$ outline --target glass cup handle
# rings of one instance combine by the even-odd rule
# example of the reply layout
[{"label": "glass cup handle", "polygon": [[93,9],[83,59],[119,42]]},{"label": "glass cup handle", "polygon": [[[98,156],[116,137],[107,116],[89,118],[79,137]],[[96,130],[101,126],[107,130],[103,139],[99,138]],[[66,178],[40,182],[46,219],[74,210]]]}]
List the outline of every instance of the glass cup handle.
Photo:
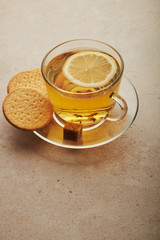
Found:
[{"label": "glass cup handle", "polygon": [[107,120],[114,121],[118,121],[124,118],[128,110],[128,107],[126,101],[118,94],[114,92],[110,95],[110,99],[111,97],[117,104],[118,102],[118,104],[120,108],[120,113],[117,115],[116,116],[111,114],[111,115],[107,117]]}]

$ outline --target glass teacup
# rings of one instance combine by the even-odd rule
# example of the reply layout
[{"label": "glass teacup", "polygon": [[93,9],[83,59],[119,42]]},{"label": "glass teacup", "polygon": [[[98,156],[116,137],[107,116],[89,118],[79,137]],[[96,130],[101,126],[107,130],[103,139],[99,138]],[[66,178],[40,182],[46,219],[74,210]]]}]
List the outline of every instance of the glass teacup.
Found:
[{"label": "glass teacup", "polygon": [[[99,41],[87,39],[78,39],[65,42],[55,47],[47,53],[42,62],[41,70],[45,81],[48,93],[49,98],[53,106],[55,115],[54,116],[62,123],[69,122],[73,122],[82,123],[84,127],[92,126],[104,121],[105,118],[111,121],[118,121],[123,119],[127,112],[127,105],[123,97],[118,94],[118,92],[121,81],[124,68],[124,64],[123,60],[121,56],[114,48],[107,44]],[[111,79],[105,84],[101,86],[95,85],[94,87],[81,84],[77,84],[69,78],[68,79],[64,71],[64,66],[67,60],[77,54],[82,55],[87,52],[88,53],[92,52],[100,56],[104,56],[106,54],[108,59],[112,58],[111,62],[114,61],[117,66],[116,71]],[[120,107],[117,115],[112,115],[112,111],[117,102]],[[97,66],[99,63],[97,60]]]}]

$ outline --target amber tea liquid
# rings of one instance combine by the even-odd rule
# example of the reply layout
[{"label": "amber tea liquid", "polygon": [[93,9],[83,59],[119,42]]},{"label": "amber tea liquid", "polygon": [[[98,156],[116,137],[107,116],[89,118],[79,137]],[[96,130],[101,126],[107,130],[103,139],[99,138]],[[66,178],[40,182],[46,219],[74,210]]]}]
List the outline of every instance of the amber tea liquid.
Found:
[{"label": "amber tea liquid", "polygon": [[[88,88],[79,86],[74,84],[67,79],[64,75],[62,69],[64,64],[68,57],[80,51],[73,51],[75,52],[66,52],[57,56],[50,61],[46,67],[45,72],[47,78],[50,84],[46,83],[47,90],[48,92],[49,98],[54,108],[55,113],[59,116],[62,120],[70,122],[80,122],[85,125],[91,125],[96,123],[100,121],[108,115],[109,115],[115,103],[113,99],[109,98],[112,92],[118,92],[120,82],[120,78],[112,87],[107,88],[116,78],[120,69],[117,61],[117,73],[111,81],[107,85],[96,88]],[[86,50],[81,50],[82,51]]]}]

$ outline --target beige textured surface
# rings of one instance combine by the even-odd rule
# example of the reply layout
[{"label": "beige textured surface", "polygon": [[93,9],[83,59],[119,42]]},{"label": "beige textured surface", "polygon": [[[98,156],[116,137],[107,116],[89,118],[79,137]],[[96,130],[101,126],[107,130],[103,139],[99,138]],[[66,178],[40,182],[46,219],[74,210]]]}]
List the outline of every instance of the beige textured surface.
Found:
[{"label": "beige textured surface", "polygon": [[13,127],[7,122],[1,112],[0,119],[0,240],[7,240],[45,240],[131,240],[158,240],[160,235],[160,188],[160,162],[159,156],[160,132],[159,121],[160,115],[159,74],[160,49],[159,45],[160,39],[160,0],[80,0],[54,0],[44,1],[18,0],[8,1],[0,0],[0,25],[1,79],[0,98],[1,104],[6,94],[6,90],[9,79],[18,72],[39,67],[45,53],[57,44],[70,39],[79,38],[92,38],[104,41],[114,46],[123,56],[125,63],[125,74],[133,83],[137,89],[140,99],[140,108],[138,116],[134,124],[123,136],[111,143],[94,149],[82,150],[69,150],[56,147],[44,142],[31,132],[24,132]]}]

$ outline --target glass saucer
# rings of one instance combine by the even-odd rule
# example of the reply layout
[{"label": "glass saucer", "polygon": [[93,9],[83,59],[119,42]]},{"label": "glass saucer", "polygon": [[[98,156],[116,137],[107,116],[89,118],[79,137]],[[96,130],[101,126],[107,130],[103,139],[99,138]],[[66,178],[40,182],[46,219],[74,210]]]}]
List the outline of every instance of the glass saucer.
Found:
[{"label": "glass saucer", "polygon": [[57,123],[57,121],[53,118],[49,125],[48,125],[42,129],[33,132],[36,134],[36,135],[45,141],[57,146],[64,147],[64,148],[81,149],[90,148],[100,146],[108,143],[118,138],[119,137],[131,126],[135,119],[137,114],[139,105],[138,96],[135,88],[131,82],[127,77],[123,76],[123,78],[120,86],[119,93],[126,101],[128,106],[128,111],[125,117],[121,120],[116,122],[112,122],[106,119],[102,124],[91,130],[87,131],[83,131],[83,134],[82,141],[78,142],[66,141],[63,140],[63,127]]}]

